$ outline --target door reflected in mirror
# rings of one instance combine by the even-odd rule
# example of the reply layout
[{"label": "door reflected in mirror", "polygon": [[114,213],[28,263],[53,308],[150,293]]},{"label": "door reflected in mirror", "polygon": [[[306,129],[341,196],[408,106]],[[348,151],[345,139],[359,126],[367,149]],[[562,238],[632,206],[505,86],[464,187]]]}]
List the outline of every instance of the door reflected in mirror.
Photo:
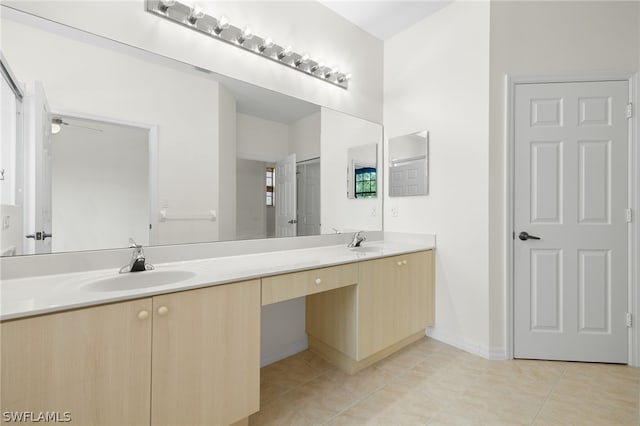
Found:
[{"label": "door reflected in mirror", "polygon": [[426,130],[419,132],[396,137],[389,140],[389,196],[394,197],[428,195],[429,153],[429,135]]},{"label": "door reflected in mirror", "polygon": [[348,172],[347,181],[348,186],[347,191],[348,198],[353,199],[377,198],[377,168],[377,144],[373,143],[371,144],[351,147],[348,152],[348,164],[347,168]]}]

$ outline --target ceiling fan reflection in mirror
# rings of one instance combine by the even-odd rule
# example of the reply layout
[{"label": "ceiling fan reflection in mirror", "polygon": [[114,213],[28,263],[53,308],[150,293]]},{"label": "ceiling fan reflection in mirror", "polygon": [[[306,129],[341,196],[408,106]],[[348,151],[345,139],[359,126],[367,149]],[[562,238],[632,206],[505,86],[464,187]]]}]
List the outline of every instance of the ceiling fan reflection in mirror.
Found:
[{"label": "ceiling fan reflection in mirror", "polygon": [[85,126],[80,125],[75,123],[70,123],[65,121],[60,117],[54,117],[51,121],[51,133],[55,135],[59,133],[62,130],[63,126],[68,126],[82,128],[99,132],[103,132],[103,130],[101,129]]}]

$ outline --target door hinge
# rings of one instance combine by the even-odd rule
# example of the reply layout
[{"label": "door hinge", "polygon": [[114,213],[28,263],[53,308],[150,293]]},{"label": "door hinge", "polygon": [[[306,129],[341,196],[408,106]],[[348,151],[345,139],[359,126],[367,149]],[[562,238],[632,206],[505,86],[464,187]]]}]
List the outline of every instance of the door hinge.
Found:
[{"label": "door hinge", "polygon": [[633,105],[632,103],[628,103],[626,110],[626,114],[627,118],[632,118],[633,116]]},{"label": "door hinge", "polygon": [[632,211],[633,210],[629,208],[627,209],[626,210],[626,221],[627,223],[631,223],[633,218]]},{"label": "door hinge", "polygon": [[626,312],[626,318],[625,322],[627,327],[632,327],[632,314],[628,312],[627,314]]}]

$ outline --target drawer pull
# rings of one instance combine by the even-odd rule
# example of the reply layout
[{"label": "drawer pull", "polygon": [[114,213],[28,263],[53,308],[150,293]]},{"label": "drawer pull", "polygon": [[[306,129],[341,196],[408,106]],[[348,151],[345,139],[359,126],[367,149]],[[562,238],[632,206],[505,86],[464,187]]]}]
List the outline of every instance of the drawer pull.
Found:
[{"label": "drawer pull", "polygon": [[164,316],[164,315],[168,314],[169,308],[165,306],[160,306],[157,311],[160,316]]},{"label": "drawer pull", "polygon": [[407,265],[408,261],[407,260],[403,260],[402,263],[403,265]]},{"label": "drawer pull", "polygon": [[319,285],[323,282],[322,281],[320,278],[316,278],[315,280],[315,284],[318,285]]},{"label": "drawer pull", "polygon": [[403,262],[402,264],[402,261],[397,261],[397,265],[400,266],[402,266]]},{"label": "drawer pull", "polygon": [[137,317],[138,319],[143,320],[147,319],[149,316],[149,312],[146,310],[142,310],[138,312]]}]

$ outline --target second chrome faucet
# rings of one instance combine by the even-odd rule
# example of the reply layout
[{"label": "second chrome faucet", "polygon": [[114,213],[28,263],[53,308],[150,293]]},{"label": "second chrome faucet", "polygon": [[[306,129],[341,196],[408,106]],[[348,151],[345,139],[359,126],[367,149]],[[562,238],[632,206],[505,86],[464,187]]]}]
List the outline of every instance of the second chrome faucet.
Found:
[{"label": "second chrome faucet", "polygon": [[352,241],[348,244],[349,249],[350,248],[356,247],[360,247],[361,243],[366,240],[366,236],[364,235],[364,231],[359,231],[354,234]]}]

